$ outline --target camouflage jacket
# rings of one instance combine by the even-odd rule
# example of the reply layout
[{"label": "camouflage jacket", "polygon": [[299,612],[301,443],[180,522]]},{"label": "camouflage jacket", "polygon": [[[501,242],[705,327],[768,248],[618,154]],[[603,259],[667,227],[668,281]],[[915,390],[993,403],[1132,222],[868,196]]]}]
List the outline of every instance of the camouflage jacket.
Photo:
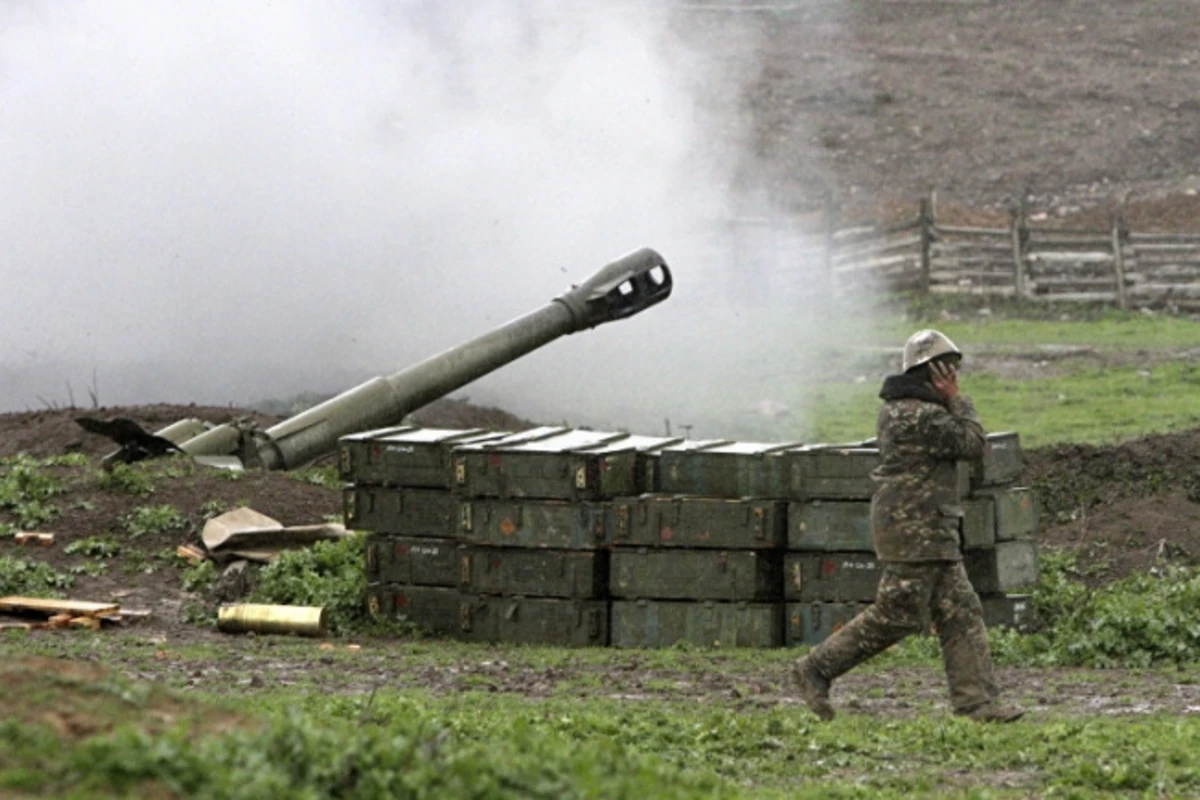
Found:
[{"label": "camouflage jacket", "polygon": [[958,481],[957,462],[981,459],[987,439],[970,398],[962,394],[947,403],[928,383],[904,374],[887,378],[880,395],[885,401],[878,414],[877,433],[882,462],[871,474],[877,486],[871,505],[871,526],[877,557],[884,562],[961,561],[960,533],[963,508]]}]

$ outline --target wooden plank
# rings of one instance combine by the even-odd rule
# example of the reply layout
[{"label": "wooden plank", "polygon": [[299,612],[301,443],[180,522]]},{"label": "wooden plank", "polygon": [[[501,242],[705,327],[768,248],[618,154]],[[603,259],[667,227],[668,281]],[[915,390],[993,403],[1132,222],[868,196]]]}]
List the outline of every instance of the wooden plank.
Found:
[{"label": "wooden plank", "polygon": [[1011,255],[1011,243],[971,242],[948,242],[944,240],[939,240],[934,242],[933,246],[935,250],[950,254],[960,253],[975,254],[998,254]]},{"label": "wooden plank", "polygon": [[1013,273],[1012,262],[1008,259],[989,259],[967,260],[938,258],[934,263],[934,271],[975,272],[993,272],[1006,275],[1011,279]]},{"label": "wooden plank", "polygon": [[49,615],[66,613],[75,616],[91,616],[95,617],[119,614],[119,605],[114,603],[101,603],[97,602],[14,596],[0,598],[0,611],[43,613]]},{"label": "wooden plank", "polygon": [[1171,295],[1191,298],[1200,296],[1200,283],[1190,284],[1137,283],[1130,288],[1130,294],[1139,297],[1144,297],[1148,295]]},{"label": "wooden plank", "polygon": [[1107,236],[1107,231],[1102,229],[1072,228],[1030,227],[1029,232],[1031,237],[1036,236],[1087,237],[1089,236],[1103,238]]},{"label": "wooden plank", "polygon": [[1112,259],[1112,252],[1057,252],[1031,251],[1027,255],[1028,260],[1032,262],[1061,262],[1084,263],[1110,263]]},{"label": "wooden plank", "polygon": [[1090,302],[1111,302],[1115,300],[1115,291],[1107,292],[1069,292],[1054,294],[1035,294],[1032,299],[1044,302],[1083,303]]},{"label": "wooden plank", "polygon": [[1012,296],[1016,293],[1013,285],[995,286],[962,286],[939,284],[935,284],[930,287],[930,291],[935,294],[956,295],[967,295]]},{"label": "wooden plank", "polygon": [[1111,276],[1091,279],[1075,279],[1045,278],[1038,276],[1037,283],[1039,288],[1046,291],[1063,291],[1081,289],[1091,290],[1099,288],[1117,290]]},{"label": "wooden plank", "polygon": [[898,250],[920,247],[922,240],[918,234],[900,239],[887,239],[852,248],[839,247],[835,249],[833,256],[835,263],[857,258],[866,257],[888,253]]},{"label": "wooden plank", "polygon": [[963,226],[955,226],[937,225],[935,228],[936,233],[944,235],[957,235],[979,237],[993,237],[1007,241],[1010,232],[1006,229],[999,229],[983,228]]},{"label": "wooden plank", "polygon": [[51,533],[33,532],[19,532],[14,535],[14,541],[20,545],[26,545],[53,546],[55,539],[55,534]]},{"label": "wooden plank", "polygon": [[1190,247],[1200,245],[1200,234],[1144,233],[1140,234],[1130,232],[1129,237],[1130,242],[1137,246],[1181,246]]},{"label": "wooden plank", "polygon": [[833,274],[841,276],[845,274],[879,270],[886,267],[898,264],[912,264],[916,269],[916,260],[913,254],[900,254],[896,255],[835,266]]},{"label": "wooden plank", "polygon": [[913,219],[884,226],[860,226],[835,230],[832,234],[832,238],[840,244],[850,239],[852,243],[866,238],[883,237],[918,230],[922,220],[918,217]]}]

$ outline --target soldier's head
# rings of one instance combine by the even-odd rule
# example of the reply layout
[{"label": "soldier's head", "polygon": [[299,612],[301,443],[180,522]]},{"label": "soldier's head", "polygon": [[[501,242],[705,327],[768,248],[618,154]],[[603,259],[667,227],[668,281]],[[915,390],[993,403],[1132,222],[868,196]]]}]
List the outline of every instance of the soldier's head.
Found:
[{"label": "soldier's head", "polygon": [[914,333],[904,345],[902,370],[907,374],[920,375],[929,373],[927,365],[934,361],[947,363],[957,368],[962,359],[962,353],[950,339],[937,330],[927,329]]}]

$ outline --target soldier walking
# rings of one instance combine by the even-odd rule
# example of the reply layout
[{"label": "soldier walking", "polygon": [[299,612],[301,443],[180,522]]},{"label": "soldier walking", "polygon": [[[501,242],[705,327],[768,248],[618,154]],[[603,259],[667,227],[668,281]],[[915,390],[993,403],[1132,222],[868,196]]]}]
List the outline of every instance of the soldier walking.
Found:
[{"label": "soldier walking", "polygon": [[958,369],[963,354],[946,336],[935,330],[922,330],[910,337],[903,351],[903,374],[886,377],[879,396],[884,400],[878,416],[877,433],[881,462],[871,476],[878,486],[871,503],[871,526],[876,554],[883,567],[875,603],[795,663],[794,674],[803,701],[825,722],[836,716],[829,699],[830,684],[836,678],[908,636],[928,631],[932,622],[939,637],[953,712],[983,722],[1011,722],[1021,717],[1024,711],[1001,701],[990,656],[981,605],[962,564],[960,531],[963,509],[957,481],[956,461],[981,459],[987,439],[970,398],[958,390]]}]

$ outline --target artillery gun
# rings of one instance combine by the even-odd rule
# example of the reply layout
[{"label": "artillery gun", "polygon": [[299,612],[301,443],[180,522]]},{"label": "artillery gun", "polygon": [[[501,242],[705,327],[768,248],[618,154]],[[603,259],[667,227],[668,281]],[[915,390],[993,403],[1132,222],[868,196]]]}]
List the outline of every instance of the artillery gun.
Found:
[{"label": "artillery gun", "polygon": [[634,315],[669,298],[672,288],[671,272],[661,255],[647,247],[622,257],[538,309],[389,376],[376,377],[262,431],[242,420],[215,426],[195,420],[184,420],[151,434],[129,419],[100,420],[84,417],[76,420],[86,430],[111,437],[121,448],[104,458],[105,464],[136,461],[179,451],[211,465],[286,470],[301,467],[335,450],[340,436],[398,424],[407,414],[563,336]]}]

